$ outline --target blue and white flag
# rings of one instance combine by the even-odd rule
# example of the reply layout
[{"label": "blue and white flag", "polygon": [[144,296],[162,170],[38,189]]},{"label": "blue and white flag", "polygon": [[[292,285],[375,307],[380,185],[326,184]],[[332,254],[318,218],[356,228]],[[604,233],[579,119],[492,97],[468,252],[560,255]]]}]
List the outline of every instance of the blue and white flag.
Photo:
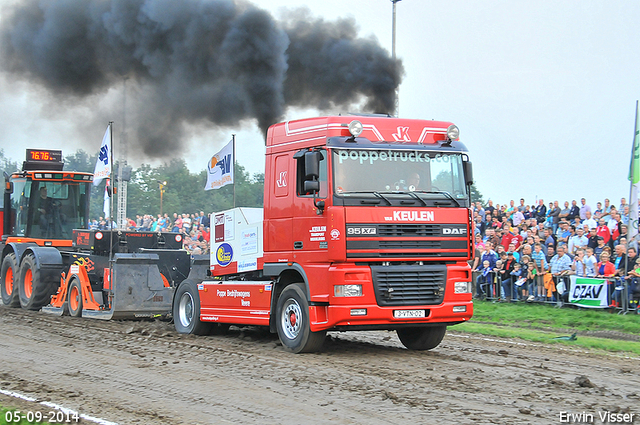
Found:
[{"label": "blue and white flag", "polygon": [[233,143],[232,139],[227,145],[210,159],[207,169],[207,181],[204,190],[218,189],[234,182],[234,172]]},{"label": "blue and white flag", "polygon": [[94,172],[93,186],[98,186],[103,179],[110,177],[111,171],[111,124],[109,124],[104,135],[98,156]]}]

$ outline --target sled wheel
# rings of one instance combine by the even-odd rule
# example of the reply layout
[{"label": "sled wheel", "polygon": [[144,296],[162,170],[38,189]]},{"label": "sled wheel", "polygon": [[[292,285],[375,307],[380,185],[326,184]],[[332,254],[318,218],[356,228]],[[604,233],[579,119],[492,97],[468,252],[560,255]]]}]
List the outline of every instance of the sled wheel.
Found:
[{"label": "sled wheel", "polygon": [[177,331],[184,334],[206,335],[210,333],[211,323],[200,321],[200,301],[197,286],[192,280],[186,279],[181,283],[176,292],[173,303],[173,311],[174,325]]},{"label": "sled wheel", "polygon": [[0,274],[0,290],[3,304],[10,307],[19,307],[20,303],[18,291],[16,285],[16,279],[19,275],[19,270],[16,261],[16,257],[14,253],[10,253],[3,259]]},{"label": "sled wheel", "polygon": [[418,327],[400,328],[396,331],[400,340],[405,347],[412,350],[429,350],[438,346],[444,337],[446,332],[446,326],[436,326],[432,327]]},{"label": "sled wheel", "polygon": [[314,352],[320,350],[325,340],[326,331],[316,332],[312,332],[310,329],[309,306],[302,288],[299,284],[290,284],[284,290],[278,299],[276,313],[276,325],[279,338],[285,349],[294,353],[309,352]]},{"label": "sled wheel", "polygon": [[75,277],[71,279],[68,289],[68,305],[69,315],[73,317],[82,317],[83,302],[81,285],[79,280]]}]

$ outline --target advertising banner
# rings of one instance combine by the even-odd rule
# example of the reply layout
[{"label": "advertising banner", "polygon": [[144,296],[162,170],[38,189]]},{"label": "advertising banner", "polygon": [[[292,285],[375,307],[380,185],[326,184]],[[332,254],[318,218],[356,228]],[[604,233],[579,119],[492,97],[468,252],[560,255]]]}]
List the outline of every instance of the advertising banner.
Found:
[{"label": "advertising banner", "polygon": [[605,308],[609,306],[608,297],[608,281],[604,279],[588,278],[579,277],[574,275],[570,277],[569,302],[582,307],[595,308]]}]

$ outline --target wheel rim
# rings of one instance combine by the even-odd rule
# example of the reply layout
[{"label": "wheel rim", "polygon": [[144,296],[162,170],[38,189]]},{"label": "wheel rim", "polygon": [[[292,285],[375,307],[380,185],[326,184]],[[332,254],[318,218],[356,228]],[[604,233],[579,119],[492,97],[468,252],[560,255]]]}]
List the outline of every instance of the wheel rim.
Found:
[{"label": "wheel rim", "polygon": [[181,324],[185,328],[190,326],[194,318],[194,302],[192,296],[188,293],[184,293],[180,299],[179,308],[179,312],[178,317]]},{"label": "wheel rim", "polygon": [[24,279],[24,285],[25,295],[27,299],[30,299],[32,295],[33,289],[33,278],[32,271],[30,268],[26,271]]},{"label": "wheel rim", "polygon": [[69,306],[72,311],[77,311],[77,310],[79,306],[80,294],[77,286],[73,285],[70,290],[69,299]]},{"label": "wheel rim", "polygon": [[295,299],[290,298],[285,303],[282,314],[281,321],[283,331],[287,338],[293,340],[299,335],[302,324],[302,311],[300,306]]},{"label": "wheel rim", "polygon": [[11,295],[13,291],[13,270],[10,266],[7,270],[4,281],[5,283],[5,288],[7,295]]}]

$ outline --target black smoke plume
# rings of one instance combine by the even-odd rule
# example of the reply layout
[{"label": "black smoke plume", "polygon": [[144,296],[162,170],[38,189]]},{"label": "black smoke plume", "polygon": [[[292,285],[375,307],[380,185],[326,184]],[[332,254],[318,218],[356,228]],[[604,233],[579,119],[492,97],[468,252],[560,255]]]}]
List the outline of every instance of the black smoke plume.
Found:
[{"label": "black smoke plume", "polygon": [[147,156],[160,157],[180,151],[185,124],[227,126],[236,125],[243,120],[254,119],[262,130],[283,118],[287,107],[312,107],[327,111],[355,106],[364,101],[367,112],[393,113],[395,92],[403,72],[401,63],[396,61],[373,39],[359,38],[354,20],[345,19],[329,22],[313,17],[305,10],[290,11],[280,23],[268,13],[249,3],[229,0],[25,0],[3,11],[0,32],[0,58],[3,71],[43,87],[57,99],[83,103],[124,85],[137,95],[127,98],[127,111],[134,111],[126,124],[134,130],[135,142]]}]

